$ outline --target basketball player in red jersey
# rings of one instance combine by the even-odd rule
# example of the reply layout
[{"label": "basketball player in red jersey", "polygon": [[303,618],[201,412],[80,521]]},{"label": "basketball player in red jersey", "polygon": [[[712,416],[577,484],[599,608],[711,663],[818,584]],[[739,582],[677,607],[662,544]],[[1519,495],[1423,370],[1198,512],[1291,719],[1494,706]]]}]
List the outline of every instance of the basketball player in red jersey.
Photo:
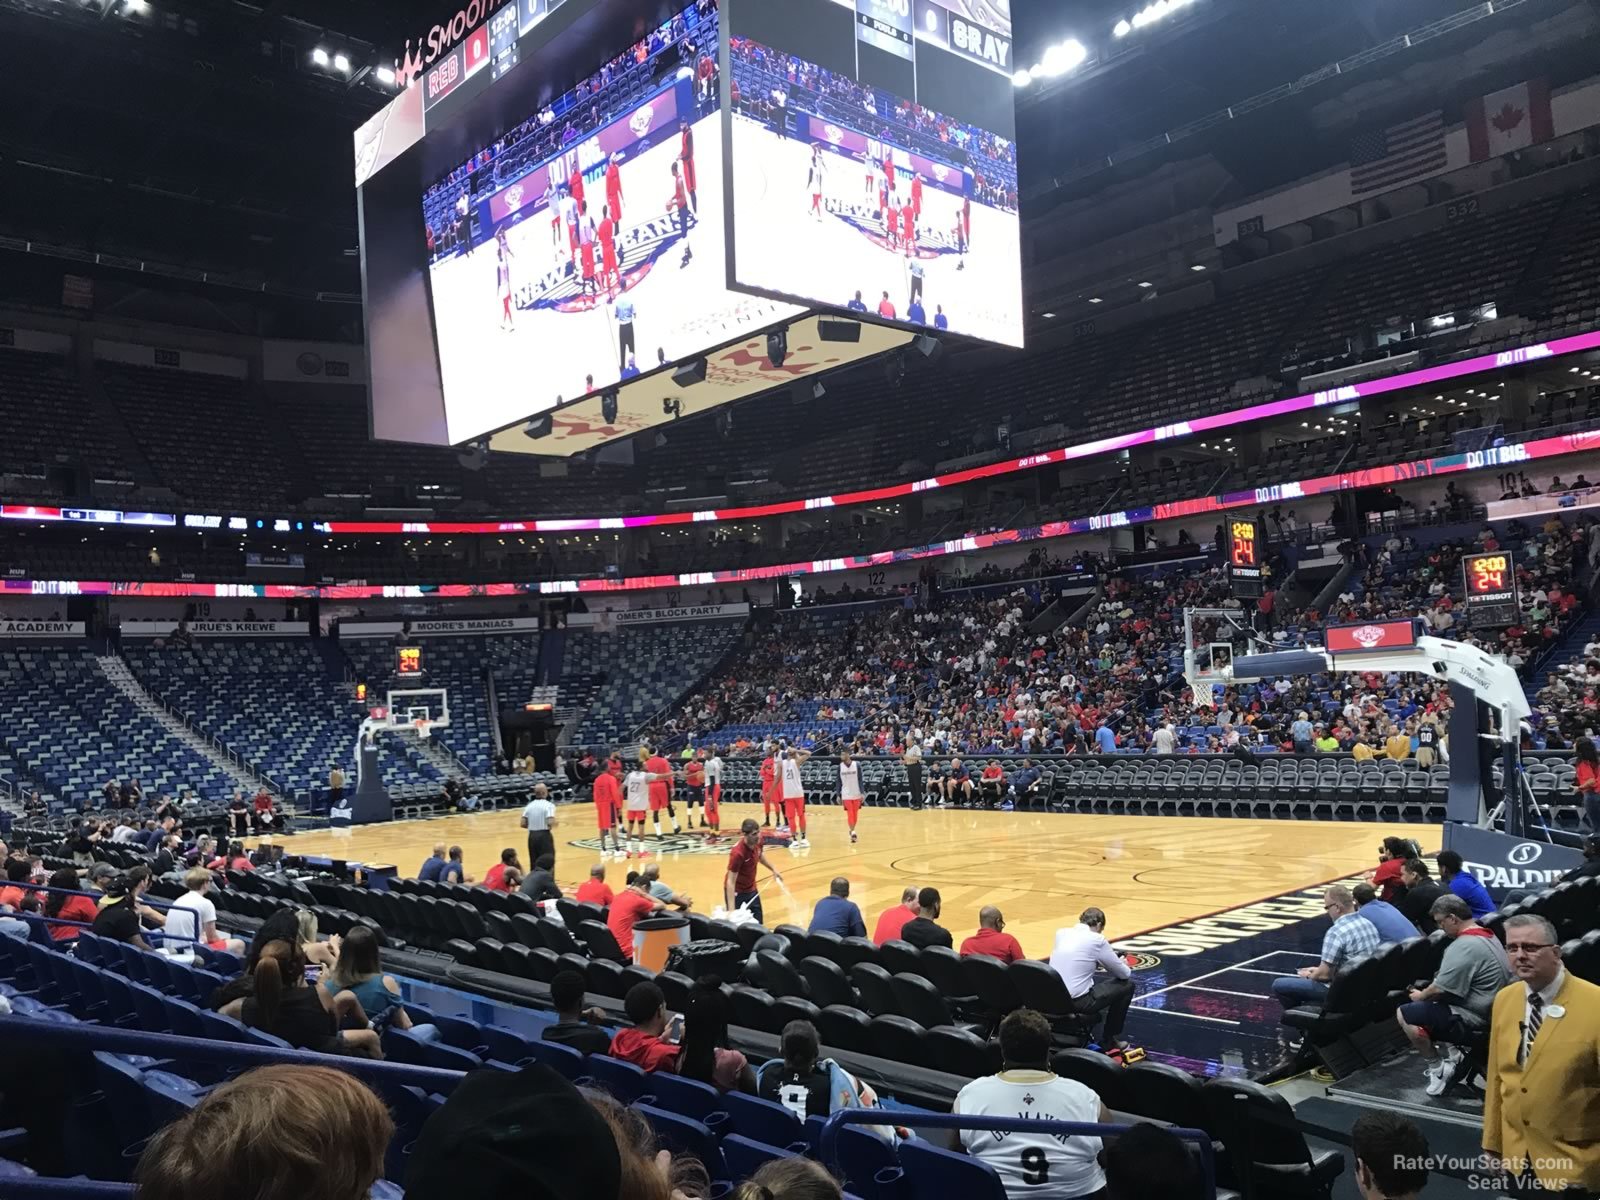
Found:
[{"label": "basketball player in red jersey", "polygon": [[602,218],[597,235],[601,250],[601,285],[606,290],[608,301],[614,298],[615,290],[620,288],[619,269],[615,241],[615,225],[608,205],[602,211]]},{"label": "basketball player in red jersey", "polygon": [[913,172],[911,187],[911,205],[914,217],[920,218],[922,207],[923,187],[921,175]]},{"label": "basketball player in red jersey", "polygon": [[901,227],[906,254],[909,258],[914,253],[916,240],[914,207],[908,200],[901,209]]},{"label": "basketball player in red jersey", "polygon": [[617,826],[622,802],[621,781],[621,763],[619,758],[613,754],[594,781],[593,792],[602,858],[606,855],[606,833],[610,832],[613,845],[613,858],[625,859],[626,853],[617,830]]},{"label": "basketball player in red jersey", "polygon": [[582,296],[599,295],[595,276],[596,228],[593,219],[588,213],[586,202],[580,204],[579,235],[580,262],[582,285]]},{"label": "basketball player in red jersey", "polygon": [[697,213],[696,176],[693,137],[692,131],[687,120],[680,120],[680,161],[682,165],[682,178],[688,197],[691,210]]},{"label": "basketball player in red jersey", "polygon": [[899,244],[898,223],[900,210],[895,203],[895,198],[891,195],[888,200],[888,204],[885,211],[886,227],[890,248],[896,248]]},{"label": "basketball player in red jersey", "polygon": [[687,828],[692,831],[695,827],[694,819],[695,805],[702,805],[702,828],[709,828],[704,815],[705,792],[705,767],[703,751],[697,751],[694,757],[685,764],[684,773],[684,780],[686,792],[686,814]]},{"label": "basketball player in red jersey", "polygon": [[620,225],[623,211],[622,204],[622,185],[619,166],[621,158],[620,153],[613,153],[610,158],[606,173],[606,207],[613,221]]},{"label": "basketball player in red jersey", "polygon": [[645,760],[643,769],[652,775],[661,777],[654,780],[649,784],[649,806],[654,825],[654,831],[657,838],[662,836],[660,813],[664,808],[671,820],[674,833],[682,832],[672,802],[673,781],[671,764],[658,752],[645,745],[641,750],[641,758]]},{"label": "basketball player in red jersey", "polygon": [[706,820],[713,833],[720,833],[720,800],[722,788],[723,762],[717,747],[713,745],[710,750],[710,757],[706,760],[705,767],[706,790],[705,795],[705,812]]},{"label": "basketball player in red jersey", "polygon": [[568,182],[569,193],[580,206],[584,203],[584,178],[581,168],[575,165],[572,170]]},{"label": "basketball player in red jersey", "polygon": [[775,758],[769,753],[763,760],[760,767],[761,791],[763,810],[763,825],[771,827],[771,815],[774,810],[782,811],[778,803],[775,784],[776,768]]},{"label": "basketball player in red jersey", "polygon": [[884,179],[884,187],[891,194],[895,193],[895,168],[891,153],[886,150],[883,161]]},{"label": "basketball player in red jersey", "polygon": [[688,238],[689,227],[688,222],[690,207],[684,181],[680,172],[680,163],[675,160],[670,165],[674,186],[674,195],[667,205],[667,210],[669,214],[676,210],[680,232],[684,242],[684,253],[679,267],[687,266],[692,258],[692,252]]}]

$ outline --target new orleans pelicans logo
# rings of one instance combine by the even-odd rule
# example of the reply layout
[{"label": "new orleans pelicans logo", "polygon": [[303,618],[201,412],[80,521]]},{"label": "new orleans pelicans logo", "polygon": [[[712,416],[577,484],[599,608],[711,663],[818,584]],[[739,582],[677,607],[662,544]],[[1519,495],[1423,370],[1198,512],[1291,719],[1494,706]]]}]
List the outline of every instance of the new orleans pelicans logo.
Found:
[{"label": "new orleans pelicans logo", "polygon": [[1385,640],[1386,636],[1386,631],[1383,627],[1375,625],[1364,625],[1353,630],[1351,634],[1352,638],[1365,648],[1371,649]]},{"label": "new orleans pelicans logo", "polygon": [[[650,835],[643,840],[642,849],[652,856],[659,857],[669,854],[727,855],[736,839],[732,834],[715,835],[696,833],[665,834],[661,839]],[[567,844],[574,847],[598,852],[601,848],[601,841],[597,838],[574,839]]]},{"label": "new orleans pelicans logo", "polygon": [[[827,205],[829,211],[879,247],[900,254],[906,252],[903,243],[890,241],[886,218],[881,210],[856,203],[841,203],[835,200],[828,200]],[[959,251],[948,233],[917,227],[914,257],[930,260]]]},{"label": "new orleans pelicans logo", "polygon": [[[643,222],[618,235],[616,243],[620,289],[586,290],[584,278],[576,262],[564,262],[518,292],[516,302],[518,309],[549,309],[560,312],[582,312],[605,306],[619,294],[628,292],[644,280],[667,251],[681,244],[685,236],[675,215],[666,215]],[[688,229],[697,228],[698,218],[689,214]]]}]

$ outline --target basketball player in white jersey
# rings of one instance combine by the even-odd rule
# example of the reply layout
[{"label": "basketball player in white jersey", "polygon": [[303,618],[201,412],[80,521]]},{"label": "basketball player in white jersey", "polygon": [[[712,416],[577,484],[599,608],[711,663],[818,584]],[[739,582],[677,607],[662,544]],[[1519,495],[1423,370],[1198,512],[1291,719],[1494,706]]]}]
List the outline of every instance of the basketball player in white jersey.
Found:
[{"label": "basketball player in white jersey", "polygon": [[847,820],[851,844],[857,842],[857,820],[864,799],[860,776],[860,764],[854,760],[851,748],[841,750],[838,768],[840,780],[840,798]]},{"label": "basketball player in white jersey", "polygon": [[629,841],[628,858],[643,857],[642,838],[650,804],[649,795],[649,785],[653,782],[672,779],[670,772],[664,775],[643,770],[641,766],[628,773],[624,781],[624,811]]},{"label": "basketball player in white jersey", "polygon": [[[1050,1026],[1043,1014],[1020,1008],[1003,1019],[998,1033],[1004,1068],[997,1074],[973,1080],[960,1091],[951,1111],[965,1115],[1107,1124],[1110,1115],[1096,1093],[1085,1084],[1054,1075],[1049,1066],[1053,1045]],[[1098,1160],[1102,1140],[1098,1137],[963,1130],[956,1134],[970,1155],[995,1168],[1008,1196],[1058,1200],[1094,1195],[1106,1186]]]},{"label": "basketball player in white jersey", "polygon": [[790,828],[792,837],[791,848],[804,848],[809,845],[806,835],[805,801],[800,768],[812,752],[788,747],[780,741],[779,756],[779,785],[784,814]]},{"label": "basketball player in white jersey", "polygon": [[710,756],[705,763],[705,798],[704,813],[706,822],[714,833],[720,832],[720,802],[722,786],[723,763],[717,746],[713,745],[710,749]]},{"label": "basketball player in white jersey", "polygon": [[825,169],[822,145],[818,144],[813,146],[813,152],[808,177],[807,189],[811,196],[810,213],[816,220],[823,220],[822,202],[824,190],[824,179]]}]

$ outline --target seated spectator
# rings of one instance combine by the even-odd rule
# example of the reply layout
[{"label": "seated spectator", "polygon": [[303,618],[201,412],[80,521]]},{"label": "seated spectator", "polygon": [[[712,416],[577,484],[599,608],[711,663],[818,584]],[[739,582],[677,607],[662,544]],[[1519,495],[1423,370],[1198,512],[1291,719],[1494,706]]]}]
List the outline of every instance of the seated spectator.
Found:
[{"label": "seated spectator", "polygon": [[1409,990],[1410,1002],[1399,1007],[1396,1021],[1427,1064],[1427,1095],[1442,1095],[1469,1045],[1486,1031],[1497,993],[1511,981],[1510,963],[1504,948],[1491,931],[1476,924],[1465,901],[1456,895],[1442,895],[1434,902],[1431,914],[1437,926],[1451,937],[1434,980],[1426,986]]},{"label": "seated spectator", "polygon": [[1401,910],[1423,936],[1430,934],[1435,928],[1431,914],[1431,907],[1434,901],[1444,893],[1444,889],[1432,879],[1431,871],[1425,860],[1415,857],[1406,859],[1402,866],[1401,878],[1405,891],[1400,903]]},{"label": "seated spectator", "polygon": [[550,998],[558,1020],[545,1027],[541,1034],[542,1040],[569,1046],[584,1055],[609,1053],[611,1037],[601,1026],[607,1022],[606,1014],[599,1008],[583,1008],[587,982],[578,971],[566,969],[556,973],[550,984]]},{"label": "seated spectator", "polygon": [[990,759],[980,774],[979,784],[981,797],[985,808],[992,808],[1001,800],[1006,788],[1005,772],[996,759]]},{"label": "seated spectator", "polygon": [[349,1054],[378,1059],[383,1057],[377,1032],[368,1028],[357,998],[345,991],[334,997],[321,988],[306,985],[305,960],[298,941],[279,938],[262,947],[253,969],[253,993],[224,1007],[223,1013],[280,1038],[296,1048],[331,1054]]},{"label": "seated spectator", "polygon": [[[88,896],[77,893],[81,886],[77,872],[69,867],[53,872],[48,881],[44,912],[46,917],[90,925],[97,915],[95,901]],[[50,937],[56,942],[75,942],[83,930],[74,925],[52,923],[47,926]]]},{"label": "seated spectator", "polygon": [[1418,936],[1416,929],[1400,910],[1378,898],[1372,884],[1364,882],[1354,886],[1352,892],[1359,914],[1372,923],[1377,930],[1382,944],[1398,943]]},{"label": "seated spectator", "polygon": [[941,897],[937,889],[925,886],[918,894],[918,916],[905,923],[900,932],[900,939],[920,949],[935,946],[953,947],[953,939],[949,931],[935,923],[941,912]]},{"label": "seated spectator", "polygon": [[37,912],[42,907],[37,892],[20,885],[30,883],[32,879],[32,865],[28,859],[12,857],[5,860],[4,869],[7,886],[0,888],[0,908],[13,912]]},{"label": "seated spectator", "polygon": [[681,912],[688,912],[693,906],[692,898],[685,894],[678,893],[660,880],[660,865],[657,861],[643,865],[641,873],[647,882],[649,894],[665,906],[677,908]]},{"label": "seated spectator", "polygon": [[1384,838],[1380,846],[1378,868],[1367,873],[1366,879],[1378,890],[1382,900],[1393,903],[1402,886],[1401,873],[1404,862],[1415,854],[1415,846],[1405,839],[1392,836]]},{"label": "seated spectator", "polygon": [[614,897],[613,891],[606,883],[606,865],[601,861],[590,868],[590,878],[578,887],[574,898],[579,902],[594,904],[604,908],[610,905]]},{"label": "seated spectator", "polygon": [[[1109,1124],[1109,1112],[1099,1096],[1083,1083],[1057,1076],[1049,1067],[1054,1047],[1050,1021],[1034,1010],[1020,1009],[1006,1015],[998,1030],[1003,1069],[995,1075],[973,1080],[959,1091],[951,1111],[961,1115],[1014,1117],[1023,1112],[1031,1119]],[[1098,1197],[1107,1182],[1098,1162],[1102,1140],[1096,1137],[1035,1134],[1014,1131],[1001,1137],[986,1131],[957,1130],[953,1145],[993,1167],[1013,1200],[1038,1193],[1036,1189],[1048,1179],[1053,1198]]]},{"label": "seated spectator", "polygon": [[1370,954],[1379,947],[1381,939],[1375,926],[1359,914],[1351,891],[1340,884],[1325,889],[1323,906],[1332,923],[1324,937],[1318,964],[1298,969],[1297,977],[1279,977],[1272,982],[1272,992],[1285,1009],[1304,1004],[1320,1004],[1327,996],[1329,982],[1335,974],[1357,959]]},{"label": "seated spectator", "polygon": [[419,869],[417,876],[419,881],[439,881],[446,864],[446,846],[441,843],[435,845],[429,858],[425,860]]},{"label": "seated spectator", "polygon": [[438,878],[441,883],[465,884],[473,882],[470,876],[466,874],[464,867],[462,846],[450,846],[448,860],[440,870]]},{"label": "seated spectator", "polygon": [[1416,1200],[1426,1186],[1429,1176],[1430,1148],[1421,1130],[1413,1121],[1394,1113],[1380,1110],[1364,1113],[1356,1119],[1351,1131],[1351,1149],[1355,1164],[1355,1182],[1363,1200]]},{"label": "seated spectator", "polygon": [[556,900],[562,898],[562,891],[553,879],[554,856],[545,852],[537,859],[532,868],[523,879],[518,890],[524,895],[536,902]]},{"label": "seated spectator", "polygon": [[137,866],[110,882],[99,905],[91,930],[95,935],[131,944],[142,950],[150,950],[151,946],[143,936],[143,928],[165,926],[165,916],[142,902],[150,883],[151,876],[148,867]]},{"label": "seated spectator", "polygon": [[809,928],[809,932],[830,932],[842,937],[866,937],[865,925],[859,906],[849,899],[850,883],[845,877],[835,877],[830,884],[830,894],[817,902]]},{"label": "seated spectator", "polygon": [[616,939],[623,957],[631,963],[633,955],[634,928],[637,922],[664,910],[664,905],[650,895],[647,881],[641,873],[629,872],[624,890],[614,897],[607,914],[607,925]]},{"label": "seated spectator", "polygon": [[732,1200],[841,1200],[843,1193],[839,1184],[820,1163],[802,1156],[793,1156],[768,1161],[734,1191]]},{"label": "seated spectator", "polygon": [[[499,863],[490,869],[483,882],[483,886],[491,891],[512,892],[521,878],[522,870],[516,848],[507,848],[502,851]],[[512,881],[507,879],[508,872],[515,872],[516,880]]]},{"label": "seated spectator", "polygon": [[751,1094],[756,1093],[756,1077],[744,1054],[728,1047],[728,1026],[727,1003],[720,989],[720,982],[712,981],[715,986],[698,983],[690,992],[685,1007],[679,1059],[676,1068],[679,1075],[713,1085],[723,1092],[736,1091]]},{"label": "seated spectator", "polygon": [[1464,870],[1463,859],[1458,852],[1451,850],[1442,850],[1435,856],[1440,869],[1441,881],[1446,889],[1466,901],[1474,921],[1495,910],[1495,905],[1482,883],[1470,872]]},{"label": "seated spectator", "polygon": [[380,962],[378,935],[367,925],[354,925],[342,940],[335,965],[323,975],[320,986],[335,1001],[347,993],[356,1000],[366,1021],[380,1028],[388,1024],[402,1030],[411,1030],[419,1036],[432,1039],[438,1037],[437,1027],[430,1025],[414,1025],[402,1002],[399,986],[394,978],[383,973]]},{"label": "seated spectator", "polygon": [[240,791],[235,791],[229,803],[227,811],[227,825],[229,836],[242,837],[250,832],[250,810]]},{"label": "seated spectator", "polygon": [[961,956],[983,955],[996,958],[1007,964],[1022,960],[1025,956],[1016,938],[1003,932],[1005,924],[1001,911],[994,905],[982,907],[979,914],[979,929],[975,934],[965,939],[960,948]]},{"label": "seated spectator", "polygon": [[920,908],[918,901],[919,889],[914,886],[908,886],[903,889],[901,903],[881,913],[875,927],[872,939],[879,946],[889,941],[898,940],[905,925],[918,915]]},{"label": "seated spectator", "polygon": [[1126,1042],[1120,1037],[1134,993],[1130,967],[1110,946],[1105,937],[1106,913],[1095,907],[1084,909],[1076,926],[1057,931],[1048,965],[1062,978],[1068,991],[1086,1013],[1106,1013],[1102,1038],[1110,1045],[1125,1048]]},{"label": "seated spectator", "polygon": [[831,1058],[821,1058],[819,1038],[815,1027],[807,1020],[796,1020],[788,1023],[781,1033],[780,1058],[767,1061],[758,1071],[758,1094],[763,1098],[782,1105],[802,1121],[814,1116],[825,1118],[841,1108],[877,1107],[877,1097],[871,1088],[842,1068]]},{"label": "seated spectator", "polygon": [[244,942],[223,937],[217,929],[217,914],[214,904],[205,896],[213,885],[212,873],[201,866],[187,871],[184,881],[187,892],[169,906],[164,930],[169,948],[179,950],[191,949],[196,942],[214,950],[237,954],[244,953]]},{"label": "seated spectator", "polygon": [[263,788],[254,797],[253,804],[252,821],[256,833],[266,835],[283,832],[285,825],[283,814],[276,806],[272,796]]},{"label": "seated spectator", "polygon": [[624,1000],[625,1012],[632,1027],[621,1029],[611,1040],[609,1056],[633,1063],[648,1072],[677,1070],[681,1049],[672,1035],[681,1032],[681,1019],[672,1023],[677,1027],[669,1031],[668,1016],[664,997],[659,987],[652,983],[642,982],[631,987]]},{"label": "seated spectator", "polygon": [[1126,1132],[1106,1142],[1097,1157],[1106,1181],[1104,1200],[1146,1200],[1150,1197],[1159,1197],[1163,1200],[1199,1200],[1204,1194],[1201,1171],[1190,1145],[1167,1128],[1146,1122],[1139,1122]]},{"label": "seated spectator", "polygon": [[144,1149],[136,1170],[137,1194],[144,1200],[212,1200],[246,1188],[254,1200],[360,1200],[382,1176],[386,1154],[395,1130],[386,1105],[365,1085],[344,1071],[319,1066],[273,1065],[250,1070],[213,1088],[189,1111],[160,1130]]},{"label": "seated spectator", "polygon": [[337,963],[343,940],[337,935],[332,935],[325,941],[320,939],[316,916],[306,909],[295,910],[298,935],[302,950],[308,963],[330,971]]},{"label": "seated spectator", "polygon": [[235,840],[228,843],[226,852],[206,865],[211,870],[253,872],[256,868],[245,853],[242,842]]},{"label": "seated spectator", "polygon": [[663,1200],[708,1195],[710,1185],[703,1167],[687,1156],[657,1155],[653,1135],[641,1115],[600,1092],[583,1092],[546,1065],[534,1065],[515,1072],[470,1072],[451,1093],[445,1104],[428,1119],[411,1151],[405,1183],[407,1200],[455,1200],[463,1196],[519,1198],[523,1200]]}]

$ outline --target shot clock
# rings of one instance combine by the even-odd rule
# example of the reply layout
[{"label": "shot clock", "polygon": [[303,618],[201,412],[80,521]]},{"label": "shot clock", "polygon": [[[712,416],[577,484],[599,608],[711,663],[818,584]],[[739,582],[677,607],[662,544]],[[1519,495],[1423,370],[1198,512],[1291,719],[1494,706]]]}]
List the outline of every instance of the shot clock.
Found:
[{"label": "shot clock", "polygon": [[1241,599],[1258,598],[1263,594],[1264,574],[1260,558],[1259,530],[1255,521],[1246,519],[1234,519],[1229,522],[1228,567],[1230,585],[1233,595]]},{"label": "shot clock", "polygon": [[423,673],[423,661],[422,650],[420,646],[402,646],[397,648],[396,675],[403,677],[420,677]]},{"label": "shot clock", "polygon": [[1520,610],[1519,597],[1513,560],[1508,552],[1501,550],[1470,555],[1463,558],[1464,590],[1467,611],[1474,625],[1507,626],[1518,620]]}]

